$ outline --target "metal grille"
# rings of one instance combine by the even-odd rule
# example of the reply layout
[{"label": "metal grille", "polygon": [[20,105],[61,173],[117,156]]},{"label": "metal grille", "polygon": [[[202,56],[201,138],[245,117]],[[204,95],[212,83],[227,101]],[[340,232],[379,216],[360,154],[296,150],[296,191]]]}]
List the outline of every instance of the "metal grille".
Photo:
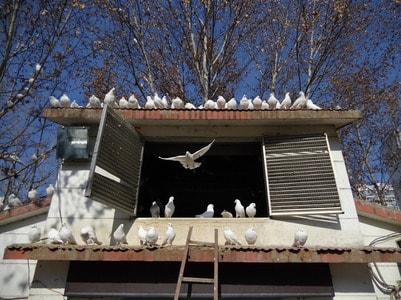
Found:
[{"label": "metal grille", "polygon": [[296,136],[264,136],[264,143],[265,167],[268,194],[270,215],[318,214],[327,213],[342,213],[341,206],[332,165],[326,133],[319,134]]},{"label": "metal grille", "polygon": [[136,208],[138,196],[142,161],[143,155],[143,145],[139,135],[133,127],[119,116],[109,107],[106,105],[104,106],[92,160],[88,184],[85,195],[107,205],[121,210],[128,213],[133,217],[136,213]]}]

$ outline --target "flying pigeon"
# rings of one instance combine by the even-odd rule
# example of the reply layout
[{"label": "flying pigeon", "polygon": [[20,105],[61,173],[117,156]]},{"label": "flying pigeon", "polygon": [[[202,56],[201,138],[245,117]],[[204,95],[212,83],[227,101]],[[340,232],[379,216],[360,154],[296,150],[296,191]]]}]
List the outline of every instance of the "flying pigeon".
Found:
[{"label": "flying pigeon", "polygon": [[216,101],[216,104],[218,109],[225,109],[227,104],[225,99],[224,97],[220,95],[220,97],[219,95]]},{"label": "flying pigeon", "polygon": [[96,245],[100,245],[103,243],[99,241],[96,234],[94,230],[91,226],[87,226],[83,228],[82,228],[80,232],[81,237],[85,244],[89,245],[98,244]]},{"label": "flying pigeon", "polygon": [[150,209],[150,213],[153,219],[154,218],[159,218],[160,216],[160,208],[156,202],[154,201],[153,201],[151,206]]},{"label": "flying pigeon", "polygon": [[270,97],[268,98],[267,102],[269,106],[269,109],[275,109],[277,108],[277,104],[279,103],[278,99],[275,97],[274,93],[270,93]]},{"label": "flying pigeon", "polygon": [[255,244],[255,243],[257,239],[257,234],[253,227],[250,227],[245,233],[245,239],[248,244],[251,245]]},{"label": "flying pigeon", "polygon": [[35,205],[40,205],[41,201],[39,193],[35,190],[37,189],[33,189],[29,191],[27,196],[28,196],[29,201],[32,201],[30,202],[37,204]]},{"label": "flying pigeon", "polygon": [[281,103],[280,108],[281,109],[289,109],[291,107],[292,103],[292,101],[290,97],[290,93],[288,91],[285,95],[285,97]]},{"label": "flying pigeon", "polygon": [[162,245],[172,245],[173,242],[175,238],[176,234],[176,233],[171,223],[168,223],[167,226],[167,228],[164,239],[163,240]]},{"label": "flying pigeon", "polygon": [[254,203],[250,203],[249,206],[246,207],[246,215],[251,218],[255,217],[256,213],[256,204]]},{"label": "flying pigeon", "polygon": [[40,241],[40,237],[41,235],[40,231],[36,225],[33,225],[30,229],[28,233],[28,236],[30,243],[35,243],[39,241]]},{"label": "flying pigeon", "polygon": [[158,233],[156,231],[155,227],[151,226],[153,227],[149,227],[147,232],[146,233],[146,243],[148,246],[152,246],[155,245],[158,239]]},{"label": "flying pigeon", "polygon": [[55,97],[54,96],[50,96],[49,98],[50,106],[53,107],[61,107],[60,101]]},{"label": "flying pigeon", "polygon": [[115,89],[114,87],[105,95],[104,99],[104,103],[108,105],[113,108],[117,106],[116,103]]},{"label": "flying pigeon", "polygon": [[146,244],[146,237],[147,231],[142,227],[144,226],[140,225],[138,227],[138,236],[140,243],[140,245],[142,245]]},{"label": "flying pigeon", "polygon": [[55,190],[53,185],[52,184],[48,184],[50,185],[46,188],[46,194],[47,198],[50,198],[51,199],[54,194],[54,192]]},{"label": "flying pigeon", "polygon": [[213,204],[210,204],[207,206],[207,210],[201,214],[196,215],[195,217],[200,218],[212,218],[214,215],[214,206]]},{"label": "flying pigeon", "polygon": [[253,100],[254,109],[261,109],[262,107],[262,101],[260,97],[258,96],[256,96]]},{"label": "flying pigeon", "polygon": [[138,101],[134,94],[133,94],[129,97],[128,101],[127,108],[137,109],[140,108],[139,102]]},{"label": "flying pigeon", "polygon": [[225,245],[241,245],[238,240],[236,236],[232,230],[227,227],[224,231],[224,236],[226,240]]},{"label": "flying pigeon", "polygon": [[59,233],[59,236],[60,238],[63,242],[63,244],[77,244],[77,243],[70,229],[67,225],[66,223],[62,223]]},{"label": "flying pigeon", "polygon": [[92,108],[101,108],[102,106],[102,104],[99,98],[94,95],[93,95],[89,98],[89,102],[87,107]]},{"label": "flying pigeon", "polygon": [[70,107],[71,102],[69,97],[65,94],[63,94],[60,98],[60,103],[61,107]]},{"label": "flying pigeon", "polygon": [[228,211],[224,209],[221,213],[221,216],[224,218],[233,218],[232,212],[231,214],[229,211]]},{"label": "flying pigeon", "polygon": [[184,108],[184,104],[183,100],[178,97],[177,97],[173,99],[171,104],[171,108],[174,109],[182,109]]},{"label": "flying pigeon", "polygon": [[165,207],[164,212],[164,216],[167,218],[171,218],[174,213],[175,209],[174,201],[174,197],[172,195],[169,199],[169,200]]},{"label": "flying pigeon", "polygon": [[228,108],[226,109],[237,109],[237,100],[236,102],[235,98],[231,98],[227,103],[226,107]]},{"label": "flying pigeon", "polygon": [[7,199],[8,206],[11,208],[18,207],[16,206],[21,206],[22,204],[21,200],[14,194],[10,194]]},{"label": "flying pigeon", "polygon": [[245,211],[244,207],[241,203],[239,199],[235,199],[234,204],[235,202],[235,206],[236,218],[246,217],[245,216]]},{"label": "flying pigeon", "polygon": [[184,155],[180,155],[172,157],[164,158],[159,156],[160,159],[167,160],[177,161],[181,163],[185,169],[193,169],[197,168],[201,166],[201,163],[194,161],[204,155],[211,147],[213,144],[215,140],[214,139],[211,143],[197,151],[191,154],[188,150]]},{"label": "flying pigeon", "polygon": [[47,239],[49,240],[51,244],[63,244],[63,240],[61,238],[57,229],[53,228],[51,228],[48,233],[47,235]]},{"label": "flying pigeon", "polygon": [[294,238],[293,246],[296,247],[303,247],[306,242],[308,237],[307,232],[302,229],[300,229],[295,233]]},{"label": "flying pigeon", "polygon": [[300,91],[299,94],[299,96],[294,102],[291,106],[290,109],[302,109],[306,107],[307,99],[303,91]]},{"label": "flying pigeon", "polygon": [[124,224],[120,224],[117,228],[113,233],[113,237],[116,242],[117,247],[118,246],[120,246],[123,244],[128,244],[126,237],[126,235],[124,231]]}]

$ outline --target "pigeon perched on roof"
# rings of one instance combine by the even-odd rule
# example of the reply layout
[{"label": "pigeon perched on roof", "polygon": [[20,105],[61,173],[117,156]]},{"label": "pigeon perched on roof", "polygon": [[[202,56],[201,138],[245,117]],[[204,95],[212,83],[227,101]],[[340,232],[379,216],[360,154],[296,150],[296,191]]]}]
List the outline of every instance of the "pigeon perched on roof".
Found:
[{"label": "pigeon perched on roof", "polygon": [[73,100],[70,105],[71,108],[81,108],[81,106],[74,100]]},{"label": "pigeon perched on roof", "polygon": [[290,97],[290,93],[288,91],[285,95],[285,97],[281,103],[280,108],[281,109],[289,109],[291,107],[292,103],[292,101]]},{"label": "pigeon perched on roof", "polygon": [[94,95],[93,95],[89,98],[89,102],[87,107],[90,108],[101,108],[102,106],[102,104],[99,98]]},{"label": "pigeon perched on roof", "polygon": [[317,106],[319,105],[314,104],[312,100],[311,99],[307,99],[306,106],[306,108],[314,110],[321,110],[321,107]]},{"label": "pigeon perched on roof", "polygon": [[67,225],[66,223],[62,223],[59,233],[59,236],[61,240],[62,240],[64,244],[77,244],[77,243],[70,229]]},{"label": "pigeon perched on roof", "polygon": [[216,101],[217,109],[225,109],[227,104],[225,99],[224,97],[220,95],[220,97],[219,95]]},{"label": "pigeon perched on roof", "polygon": [[112,107],[116,107],[117,106],[116,104],[115,87],[114,87],[105,95],[104,100],[103,102],[108,105]]},{"label": "pigeon perched on roof", "polygon": [[141,108],[137,99],[133,93],[128,99],[128,101],[127,108],[136,109]]},{"label": "pigeon perched on roof", "polygon": [[54,96],[50,96],[49,98],[50,106],[54,108],[61,107],[61,105],[59,99],[58,99],[55,97]]},{"label": "pigeon perched on roof", "polygon": [[257,239],[257,234],[253,227],[250,227],[245,233],[245,239],[248,244],[251,245],[255,244]]},{"label": "pigeon perched on roof", "polygon": [[178,97],[174,97],[172,101],[171,106],[172,109],[182,109],[184,108],[184,104],[183,100]]},{"label": "pigeon perched on roof", "polygon": [[229,211],[228,211],[224,209],[221,213],[221,216],[224,218],[233,218],[232,212],[231,214]]},{"label": "pigeon perched on roof", "polygon": [[138,226],[138,230],[137,234],[139,239],[140,245],[142,245],[146,244],[146,235],[147,231],[144,229],[142,225],[140,225]]},{"label": "pigeon perched on roof", "polygon": [[231,98],[227,103],[226,108],[231,110],[236,109],[237,109],[237,102],[235,98]]},{"label": "pigeon perched on roof", "polygon": [[206,101],[203,107],[205,109],[217,109],[217,103],[214,101],[210,99]]},{"label": "pigeon perched on roof", "polygon": [[128,102],[125,97],[121,97],[119,100],[118,104],[120,108],[128,108]]},{"label": "pigeon perched on roof", "polygon": [[156,202],[157,201],[153,201],[151,206],[150,209],[150,213],[152,218],[159,218],[160,216],[160,208]]},{"label": "pigeon perched on roof", "polygon": [[303,91],[300,91],[299,94],[299,96],[294,102],[291,106],[290,109],[302,109],[306,107],[307,99]]},{"label": "pigeon perched on roof", "polygon": [[275,96],[274,93],[271,93],[269,98],[268,98],[267,102],[269,106],[269,109],[273,109],[273,110],[278,108],[279,106],[280,108],[280,104],[278,100]]},{"label": "pigeon perched on roof", "polygon": [[1,196],[0,199],[0,211],[2,211],[6,206],[6,204],[4,202],[4,196]]},{"label": "pigeon perched on roof", "polygon": [[251,218],[255,217],[256,213],[256,204],[254,203],[250,203],[246,208],[246,215]]},{"label": "pigeon perched on roof", "polygon": [[144,108],[147,109],[155,109],[157,108],[153,99],[151,96],[147,96],[146,99],[145,105]]},{"label": "pigeon perched on roof", "polygon": [[28,238],[30,243],[35,243],[40,241],[41,233],[39,229],[36,225],[33,225],[30,229],[28,233]]},{"label": "pigeon perched on roof", "polygon": [[7,199],[7,203],[10,208],[12,208],[20,206],[23,204],[19,198],[14,194],[13,193],[9,195]]},{"label": "pigeon perched on roof", "polygon": [[57,229],[53,228],[51,228],[48,233],[47,236],[48,241],[52,244],[63,244],[63,240],[61,238]]},{"label": "pigeon perched on roof", "polygon": [[71,101],[69,97],[67,96],[69,95],[63,94],[60,98],[60,103],[61,107],[70,107],[71,103]]},{"label": "pigeon perched on roof", "polygon": [[294,238],[293,246],[296,247],[300,247],[304,246],[308,238],[308,236],[307,232],[302,229],[300,229],[295,233]]},{"label": "pigeon perched on roof", "polygon": [[196,106],[193,104],[189,102],[185,103],[185,104],[184,108],[187,109],[196,109]]},{"label": "pigeon perched on roof", "polygon": [[40,196],[36,189],[33,189],[29,191],[27,196],[30,202],[37,204],[35,205],[40,205],[41,201]]},{"label": "pigeon perched on roof", "polygon": [[95,244],[100,245],[103,243],[98,240],[98,239],[94,229],[90,226],[86,226],[80,230],[80,235],[85,244],[89,245],[93,245]]},{"label": "pigeon perched on roof", "polygon": [[241,110],[245,110],[249,108],[249,104],[250,102],[248,98],[247,99],[246,95],[242,95],[244,96],[240,99],[240,108]]},{"label": "pigeon perched on roof", "polygon": [[168,202],[165,207],[164,212],[164,216],[167,218],[171,218],[173,215],[175,211],[174,198],[174,196],[170,196]]},{"label": "pigeon perched on roof", "polygon": [[270,109],[269,108],[269,106],[266,100],[263,100],[262,102],[261,109],[264,110]]},{"label": "pigeon perched on roof", "polygon": [[208,204],[206,211],[201,214],[196,215],[195,217],[200,218],[212,218],[214,215],[214,205],[212,204]]},{"label": "pigeon perched on roof", "polygon": [[49,184],[47,188],[46,189],[46,194],[47,198],[50,198],[51,199],[54,194],[55,189],[54,188],[53,184]]},{"label": "pigeon perched on roof", "polygon": [[245,210],[243,205],[242,205],[240,200],[239,199],[235,199],[234,204],[235,202],[235,206],[236,218],[241,218],[245,217]]},{"label": "pigeon perched on roof", "polygon": [[164,109],[168,107],[164,105],[167,103],[164,103],[156,91],[153,96],[153,100],[156,107],[156,108],[160,109]]},{"label": "pigeon perched on roof", "polygon": [[171,223],[168,223],[167,225],[167,229],[165,233],[165,236],[163,240],[162,245],[172,245],[173,242],[176,236],[176,232]]},{"label": "pigeon perched on roof", "polygon": [[149,246],[157,245],[156,244],[159,237],[157,232],[155,228],[156,227],[150,226],[152,227],[149,227],[147,232],[146,233],[146,244]]},{"label": "pigeon perched on roof", "polygon": [[201,162],[195,162],[195,160],[199,158],[205,154],[211,147],[213,144],[215,140],[214,140],[206,146],[200,149],[193,153],[190,153],[188,150],[184,155],[180,155],[171,157],[164,158],[159,156],[159,159],[175,161],[177,161],[181,163],[185,169],[193,169],[197,168],[201,166]]},{"label": "pigeon perched on roof", "polygon": [[254,107],[254,109],[261,109],[262,107],[262,98],[261,100],[260,96],[256,96],[253,100],[252,102]]},{"label": "pigeon perched on roof", "polygon": [[124,231],[124,224],[120,224],[117,228],[113,233],[113,237],[115,241],[117,246],[121,246],[123,244],[128,244],[126,237],[126,235]]},{"label": "pigeon perched on roof", "polygon": [[227,227],[224,231],[224,236],[226,240],[225,244],[228,245],[241,245],[241,244],[238,240],[235,234],[231,229]]}]

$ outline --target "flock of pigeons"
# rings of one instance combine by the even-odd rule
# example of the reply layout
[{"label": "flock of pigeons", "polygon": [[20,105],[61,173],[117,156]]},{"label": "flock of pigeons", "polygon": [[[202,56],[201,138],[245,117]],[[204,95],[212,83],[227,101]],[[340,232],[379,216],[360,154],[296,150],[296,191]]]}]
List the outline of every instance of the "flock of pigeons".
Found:
[{"label": "flock of pigeons", "polygon": [[[32,189],[28,192],[27,197],[27,201],[23,202],[20,198],[13,193],[9,195],[8,194],[8,198],[0,197],[0,211],[5,210],[9,210],[9,209],[24,205],[29,203],[33,203],[39,206],[41,206],[42,202],[44,199],[40,197],[39,193],[36,189]],[[46,198],[50,198],[53,196],[54,192],[54,187],[52,184],[48,184],[50,185],[46,188]]]},{"label": "flock of pigeons", "polygon": [[[101,108],[105,103],[113,108],[136,109],[216,109],[227,109],[232,110],[236,109],[247,110],[264,110],[269,109],[271,110],[282,109],[286,110],[291,109],[305,109],[320,110],[321,108],[315,104],[307,97],[303,91],[299,91],[299,97],[293,101],[292,100],[288,91],[283,100],[279,101],[272,92],[267,100],[263,100],[258,95],[254,98],[248,98],[245,94],[238,102],[234,97],[227,101],[223,96],[218,96],[217,100],[208,100],[203,104],[197,107],[193,104],[189,102],[185,102],[178,97],[169,100],[166,96],[160,97],[157,92],[151,96],[147,96],[145,103],[141,105],[136,96],[132,94],[128,99],[124,97],[117,99],[115,92],[115,88],[113,88],[101,99],[94,95],[89,98],[86,108]],[[74,99],[72,102],[68,95],[64,94],[58,99],[54,96],[49,97],[50,106],[54,108],[64,107],[77,108],[83,108]]]}]

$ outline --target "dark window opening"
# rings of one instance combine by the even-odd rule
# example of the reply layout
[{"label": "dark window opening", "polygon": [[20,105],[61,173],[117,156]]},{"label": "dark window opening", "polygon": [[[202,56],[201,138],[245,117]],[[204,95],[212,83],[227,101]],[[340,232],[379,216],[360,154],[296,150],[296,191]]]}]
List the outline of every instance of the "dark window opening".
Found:
[{"label": "dark window opening", "polygon": [[240,199],[244,207],[254,202],[258,211],[256,217],[267,217],[267,207],[261,148],[260,143],[220,143],[216,141],[208,152],[198,160],[202,165],[194,170],[185,169],[179,162],[162,160],[157,157],[168,157],[183,154],[187,151],[194,152],[209,143],[163,143],[149,142],[145,143],[137,212],[137,217],[150,217],[149,208],[154,200],[161,206],[162,217],[164,208],[170,196],[174,196],[176,209],[173,217],[192,217],[205,211],[208,204],[214,204],[215,217],[221,217],[220,213],[225,209],[235,216],[234,199]]}]

